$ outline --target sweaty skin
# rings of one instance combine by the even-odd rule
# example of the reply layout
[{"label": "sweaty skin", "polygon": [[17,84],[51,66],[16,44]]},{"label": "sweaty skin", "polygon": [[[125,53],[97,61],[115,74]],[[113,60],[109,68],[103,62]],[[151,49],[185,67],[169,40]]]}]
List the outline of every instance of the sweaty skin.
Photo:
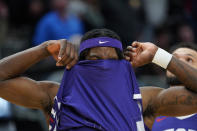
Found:
[{"label": "sweaty skin", "polygon": [[[196,109],[197,103],[196,97],[197,79],[196,75],[197,71],[197,69],[189,65],[184,61],[177,58],[176,57],[176,52],[175,52],[167,68],[167,70],[173,73],[185,86],[186,87],[177,87],[179,86],[172,88],[164,89],[156,87],[146,87],[140,88],[142,94],[143,106],[144,112],[143,110],[144,120],[147,126],[151,129],[155,118],[158,116],[175,116],[186,115],[194,113]],[[131,47],[126,48],[130,51],[125,53],[126,57],[126,59],[131,61],[131,63],[134,67],[138,67],[151,62],[153,58],[154,55],[157,49],[157,48],[154,44],[150,43],[146,43],[134,42]]]},{"label": "sweaty skin", "polygon": [[[189,48],[183,47],[179,48],[177,48],[174,52],[173,50],[173,55],[180,60],[186,63],[196,69],[197,69],[197,51],[194,50]],[[175,85],[171,85],[170,88],[184,88],[185,85],[180,83],[180,84]],[[175,78],[176,76],[170,72],[168,70],[167,73],[167,77],[173,77]],[[187,102],[185,100],[185,103],[189,104],[191,102],[190,99],[192,97],[188,97]],[[184,97],[183,95],[182,97]]]},{"label": "sweaty skin", "polygon": [[[174,56],[180,60],[183,60],[181,61],[185,62],[191,66],[195,68],[197,68],[197,53],[196,51],[189,48],[180,48],[176,49],[173,53]],[[175,75],[171,73],[172,72],[167,71],[167,76],[171,76],[171,77]]]},{"label": "sweaty skin", "polygon": [[[29,108],[40,109],[45,113],[47,121],[49,121],[49,117],[50,111],[53,105],[53,99],[55,96],[59,87],[58,83],[46,81],[35,81],[31,79],[24,77],[17,77],[19,75],[34,64],[43,59],[51,55],[55,57],[58,60],[57,65],[66,65],[67,68],[71,68],[75,64],[77,60],[76,56],[76,52],[71,44],[64,40],[58,41],[49,41],[42,44],[36,47],[26,50],[5,58],[0,61],[0,80],[1,78],[0,87],[0,97],[1,97],[15,104],[24,106]],[[145,122],[147,126],[151,129],[153,123],[155,118],[160,115],[171,116],[185,115],[197,112],[197,93],[196,95],[197,87],[197,70],[191,66],[175,57],[174,56],[169,64],[167,69],[174,74],[185,84],[187,88],[184,87],[164,89],[155,87],[151,87],[141,88],[142,97],[143,103],[143,113]],[[131,52],[127,53],[127,60],[128,58],[133,66],[137,67],[151,62],[156,51],[157,51],[158,47],[151,43],[138,43],[140,42],[132,44],[134,48]],[[106,47],[97,47],[91,49],[86,59],[92,60],[103,59],[116,59],[118,58],[114,48]],[[49,51],[48,48],[50,46],[60,46],[57,50]]]},{"label": "sweaty skin", "polygon": [[7,57],[0,61],[0,97],[1,97],[15,104],[34,109],[39,109],[43,111],[46,117],[47,122],[49,122],[49,116],[51,109],[53,105],[53,99],[57,92],[59,87],[59,83],[48,81],[35,81],[29,78],[24,77],[17,76],[24,72],[30,67],[41,60],[49,56],[53,56],[57,61],[56,65],[65,65],[68,69],[72,67],[78,60],[77,52],[75,51],[75,47],[66,40],[62,39],[63,40],[53,40],[44,42],[40,45],[23,51]]}]

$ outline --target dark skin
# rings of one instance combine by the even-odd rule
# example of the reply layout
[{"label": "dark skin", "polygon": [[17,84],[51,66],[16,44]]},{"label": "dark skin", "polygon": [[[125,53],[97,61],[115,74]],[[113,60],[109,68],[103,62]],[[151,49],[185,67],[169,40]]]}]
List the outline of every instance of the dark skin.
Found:
[{"label": "dark skin", "polygon": [[[57,61],[56,66],[66,65],[67,70],[68,69],[74,65],[77,61],[77,54],[74,46],[65,40],[58,40],[56,41],[48,41],[38,46],[13,55],[5,58],[0,61],[0,81],[1,79],[0,85],[1,89],[0,93],[0,97],[1,97],[15,104],[34,109],[39,109],[43,111],[46,117],[47,122],[49,122],[49,116],[51,108],[53,104],[53,99],[57,92],[59,87],[59,83],[48,81],[35,81],[29,78],[25,77],[21,77],[17,76],[24,72],[30,67],[34,64],[45,58],[49,56],[53,56]],[[8,69],[11,68],[13,69]]]},{"label": "dark skin", "polygon": [[[73,46],[65,40],[60,40],[58,41],[52,41],[46,42],[38,46],[13,55],[5,58],[1,60],[0,65],[0,80],[1,78],[0,87],[0,97],[1,97],[15,104],[35,109],[40,109],[45,113],[47,121],[49,121],[49,116],[53,103],[53,99],[58,91],[59,85],[58,83],[47,81],[35,81],[31,79],[24,77],[17,77],[23,72],[34,64],[43,59],[51,55],[57,60],[57,66],[65,65],[69,70],[77,61],[77,55]],[[177,76],[187,87],[177,87],[166,89],[159,88],[155,87],[140,88],[143,102],[143,112],[144,120],[147,126],[151,129],[153,123],[155,118],[160,115],[171,116],[185,115],[197,112],[197,70],[191,66],[180,60],[175,57],[173,57],[167,68],[171,72]],[[134,42],[132,46],[126,54],[126,59],[129,60],[134,67],[138,67],[151,62],[156,51],[157,51],[158,47],[153,44],[149,43],[142,43]],[[110,47],[95,47],[97,48],[92,48],[86,58],[86,59],[90,60],[107,59],[118,59],[115,49]]]},{"label": "dark skin", "polygon": [[[189,48],[182,47],[177,49],[173,52],[173,55],[180,60],[188,64],[196,69],[197,69],[197,51],[194,50]],[[187,97],[185,94],[182,95],[178,98],[180,99],[184,97],[186,97],[187,101],[185,101],[185,104],[191,104],[191,101],[189,101],[193,98],[190,96]],[[170,85],[170,88],[184,88],[185,86],[184,84],[180,83],[178,85],[178,83],[175,85]],[[170,72],[168,70],[166,76],[168,77],[172,77],[170,78],[174,77],[175,78],[176,76]],[[175,101],[174,103],[173,102],[170,104],[173,104],[178,103]]]},{"label": "dark skin", "polygon": [[[147,126],[151,129],[155,118],[158,116],[178,116],[191,114],[195,112],[197,104],[196,94],[197,82],[197,76],[196,78],[197,69],[190,65],[185,61],[178,58],[176,52],[175,52],[167,68],[167,70],[174,74],[185,86],[176,86],[172,88],[164,89],[156,87],[145,87],[140,89],[142,94],[143,105],[144,113],[144,120]],[[132,44],[132,48],[130,47],[126,48],[129,50],[126,54],[126,59],[129,60],[134,67],[138,67],[151,62],[148,61],[152,61],[154,55],[157,50],[158,47],[151,43],[145,43],[135,42]]]}]

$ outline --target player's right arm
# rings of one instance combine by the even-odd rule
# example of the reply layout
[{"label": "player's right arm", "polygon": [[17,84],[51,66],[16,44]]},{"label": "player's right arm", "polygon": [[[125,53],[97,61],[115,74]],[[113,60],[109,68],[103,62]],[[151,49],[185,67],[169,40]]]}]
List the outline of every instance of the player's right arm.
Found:
[{"label": "player's right arm", "polygon": [[66,40],[51,40],[53,41],[48,41],[44,42],[40,45],[20,52],[13,55],[7,57],[1,60],[0,61],[0,80],[4,80],[9,79],[15,77],[19,75],[25,71],[30,67],[36,63],[47,57],[52,55],[56,60],[58,62],[56,63],[58,66],[62,66],[66,65],[67,68],[71,68],[77,62],[77,58],[78,56],[74,46]]},{"label": "player's right arm", "polygon": [[54,97],[56,95],[59,85],[58,83],[50,82],[41,82],[32,80],[28,78],[22,77],[17,77],[34,64],[43,59],[51,55],[55,57],[57,60],[57,65],[66,65],[68,69],[69,68],[73,66],[77,61],[77,55],[75,50],[73,46],[65,40],[60,40],[58,41],[47,41],[40,45],[15,54],[7,57],[1,60],[0,63],[0,97],[1,97],[15,104],[20,105],[31,108],[41,109],[46,110],[46,108],[50,107]]},{"label": "player's right arm", "polygon": [[53,99],[55,96],[59,87],[59,84],[54,82],[44,81],[35,81],[26,77],[18,77],[14,78],[3,81],[0,82],[0,97],[2,97],[4,99],[9,101],[14,104],[19,105],[30,108],[36,109],[40,109],[44,111],[45,112],[50,111],[50,109],[53,104]]}]

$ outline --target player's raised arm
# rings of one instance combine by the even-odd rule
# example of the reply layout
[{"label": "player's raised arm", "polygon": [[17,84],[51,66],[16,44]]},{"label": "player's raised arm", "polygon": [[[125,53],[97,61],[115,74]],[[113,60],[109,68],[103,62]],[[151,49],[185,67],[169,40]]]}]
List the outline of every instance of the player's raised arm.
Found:
[{"label": "player's raised arm", "polygon": [[38,46],[28,49],[5,58],[0,61],[0,80],[4,80],[9,79],[21,74],[34,64],[47,57],[51,55],[57,60],[57,64],[58,66],[62,66],[67,65],[68,67],[69,68],[73,66],[77,61],[77,54],[73,45],[65,40],[50,40],[52,41],[47,41]]},{"label": "player's raised arm", "polygon": [[126,59],[129,60],[134,67],[138,67],[152,62],[166,69],[167,69],[175,75],[185,86],[186,87],[175,87],[166,89],[154,87],[145,87],[140,89],[142,94],[144,119],[147,126],[151,129],[153,123],[155,118],[162,115],[165,116],[179,116],[191,114],[197,112],[197,70],[193,67],[186,63],[180,60],[174,56],[163,50],[159,48],[155,45],[151,43],[146,43],[134,42],[131,47],[127,47],[128,52],[125,52]]},{"label": "player's raised arm", "polygon": [[43,82],[35,81],[25,77],[16,77],[18,76],[34,64],[47,57],[51,55],[55,58],[57,59],[57,65],[62,66],[66,65],[68,66],[69,64],[69,68],[73,66],[77,61],[77,57],[76,52],[72,44],[67,42],[66,40],[52,40],[54,41],[49,41],[45,42],[38,46],[23,51],[7,57],[1,60],[0,63],[0,97],[1,97],[15,104],[21,105],[27,107],[40,109],[47,110],[51,110],[46,108],[52,106],[53,99],[57,92],[59,85],[58,83],[52,82]]},{"label": "player's raised arm", "polygon": [[170,54],[162,49],[159,48],[155,45],[151,43],[145,42],[147,43],[134,42],[131,46],[127,48],[128,50],[129,51],[125,52],[126,59],[129,60],[134,67],[138,67],[152,62],[168,70],[172,73],[189,89],[193,91],[197,92],[197,69],[196,69],[184,62],[178,59],[174,56]]}]

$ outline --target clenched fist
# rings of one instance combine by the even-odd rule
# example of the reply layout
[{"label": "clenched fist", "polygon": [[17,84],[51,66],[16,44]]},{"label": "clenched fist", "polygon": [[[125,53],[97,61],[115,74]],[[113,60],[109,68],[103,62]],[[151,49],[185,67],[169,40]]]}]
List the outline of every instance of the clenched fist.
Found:
[{"label": "clenched fist", "polygon": [[131,62],[129,63],[131,63],[133,67],[139,67],[149,63],[151,63],[158,48],[157,46],[152,43],[148,42],[133,42],[132,45],[127,47],[127,49],[124,54],[125,55],[125,59],[129,61]]},{"label": "clenched fist", "polygon": [[74,45],[66,40],[64,39],[60,39],[62,40],[52,40],[42,43],[47,45],[47,47],[46,48],[48,52],[49,52],[51,56],[53,56],[56,61],[57,61],[56,65],[59,66],[66,66],[67,69],[69,69],[77,63],[78,59],[78,55]]}]

